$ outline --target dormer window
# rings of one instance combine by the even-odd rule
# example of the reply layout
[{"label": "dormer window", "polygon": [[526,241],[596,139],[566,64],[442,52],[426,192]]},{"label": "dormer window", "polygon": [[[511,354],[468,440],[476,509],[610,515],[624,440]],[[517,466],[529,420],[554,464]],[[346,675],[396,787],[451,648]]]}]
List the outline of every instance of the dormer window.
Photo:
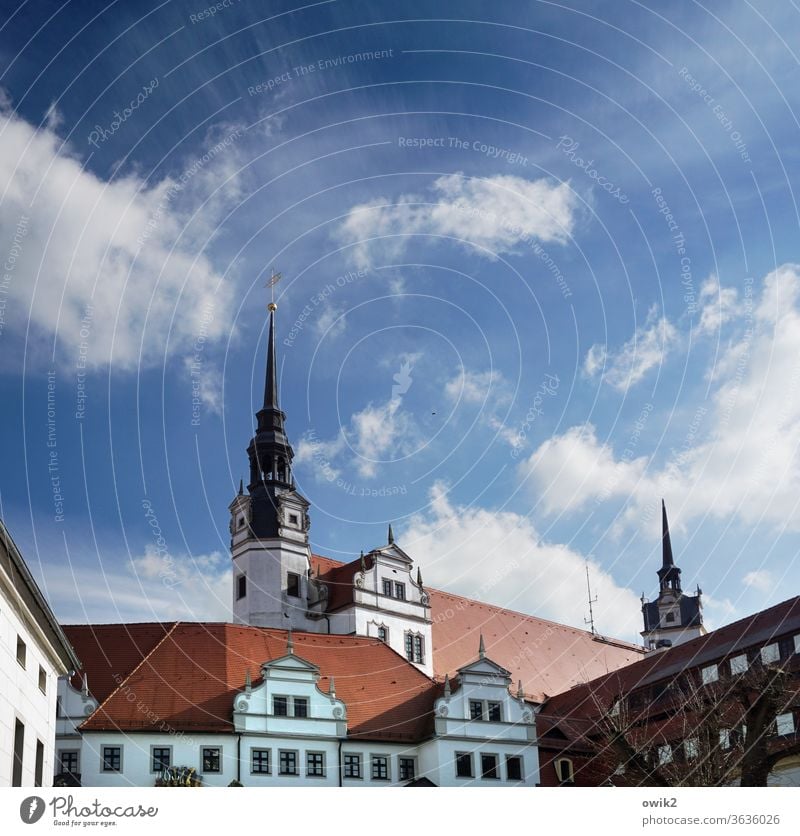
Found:
[{"label": "dormer window", "polygon": [[674,612],[670,612],[666,614],[666,622],[671,623],[675,621],[675,614]]},{"label": "dormer window", "polygon": [[276,716],[288,716],[288,699],[284,696],[273,696],[273,714]]},{"label": "dormer window", "polygon": [[299,527],[299,518],[298,514],[289,514],[289,524],[296,527]]},{"label": "dormer window", "polygon": [[397,582],[396,581],[394,585],[395,597],[397,600],[404,601],[406,598],[406,591],[405,584]]},{"label": "dormer window", "polygon": [[392,581],[388,579],[383,579],[382,586],[383,594],[389,597],[393,596],[392,595]]},{"label": "dormer window", "polygon": [[237,527],[240,529],[244,528],[245,524],[245,517],[240,515],[237,521]]}]

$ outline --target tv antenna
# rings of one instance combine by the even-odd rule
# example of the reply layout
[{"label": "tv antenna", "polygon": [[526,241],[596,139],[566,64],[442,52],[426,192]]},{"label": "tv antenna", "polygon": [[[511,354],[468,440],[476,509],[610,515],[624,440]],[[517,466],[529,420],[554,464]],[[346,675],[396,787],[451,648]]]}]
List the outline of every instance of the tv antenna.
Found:
[{"label": "tv antenna", "polygon": [[589,619],[584,618],[584,623],[590,625],[590,628],[592,635],[596,635],[593,612],[593,604],[598,601],[596,594],[593,598],[590,584],[589,571],[589,564],[587,558],[586,565],[586,575],[589,611]]}]

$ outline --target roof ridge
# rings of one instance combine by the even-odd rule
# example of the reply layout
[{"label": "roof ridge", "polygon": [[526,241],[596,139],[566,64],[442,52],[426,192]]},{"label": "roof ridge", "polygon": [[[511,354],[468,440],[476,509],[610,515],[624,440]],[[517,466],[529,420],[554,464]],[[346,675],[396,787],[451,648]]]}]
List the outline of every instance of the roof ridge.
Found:
[{"label": "roof ridge", "polygon": [[119,690],[142,666],[175,630],[181,621],[175,621],[170,629],[166,631],[164,635],[126,676],[122,679],[108,696],[97,707],[94,712],[90,715],[80,724],[79,728],[81,728],[93,718],[116,694]]}]

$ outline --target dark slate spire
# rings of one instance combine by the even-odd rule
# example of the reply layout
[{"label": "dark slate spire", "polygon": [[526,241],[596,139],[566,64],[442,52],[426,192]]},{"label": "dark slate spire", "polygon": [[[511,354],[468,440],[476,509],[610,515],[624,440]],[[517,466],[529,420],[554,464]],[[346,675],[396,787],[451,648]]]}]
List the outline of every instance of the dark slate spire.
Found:
[{"label": "dark slate spire", "polygon": [[278,399],[276,351],[275,348],[274,317],[275,311],[277,306],[272,302],[269,307],[270,315],[266,372],[264,398],[263,407],[264,410],[279,410]]},{"label": "dark slate spire", "polygon": [[680,577],[681,570],[674,564],[668,520],[664,501],[662,498],[662,566],[658,573],[661,591],[670,588],[677,592],[681,592]]},{"label": "dark slate spire", "polygon": [[388,524],[387,544],[394,544],[395,540],[394,539],[393,528],[391,523]]}]

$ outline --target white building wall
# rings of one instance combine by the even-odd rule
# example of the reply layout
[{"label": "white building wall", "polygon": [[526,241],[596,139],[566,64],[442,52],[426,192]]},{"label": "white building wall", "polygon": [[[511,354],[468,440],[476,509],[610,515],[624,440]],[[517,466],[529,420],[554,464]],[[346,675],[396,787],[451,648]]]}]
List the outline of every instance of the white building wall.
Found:
[{"label": "white building wall", "polygon": [[[56,724],[57,677],[62,673],[62,669],[43,634],[38,630],[31,616],[13,589],[0,582],[0,786],[10,786],[12,781],[15,723],[18,718],[25,726],[23,757],[22,786],[34,786],[36,749],[37,739],[44,744],[42,786],[52,786]],[[24,669],[17,661],[17,636],[22,638],[26,646],[26,660]],[[46,674],[45,693],[39,689],[39,668],[41,664]]]}]

